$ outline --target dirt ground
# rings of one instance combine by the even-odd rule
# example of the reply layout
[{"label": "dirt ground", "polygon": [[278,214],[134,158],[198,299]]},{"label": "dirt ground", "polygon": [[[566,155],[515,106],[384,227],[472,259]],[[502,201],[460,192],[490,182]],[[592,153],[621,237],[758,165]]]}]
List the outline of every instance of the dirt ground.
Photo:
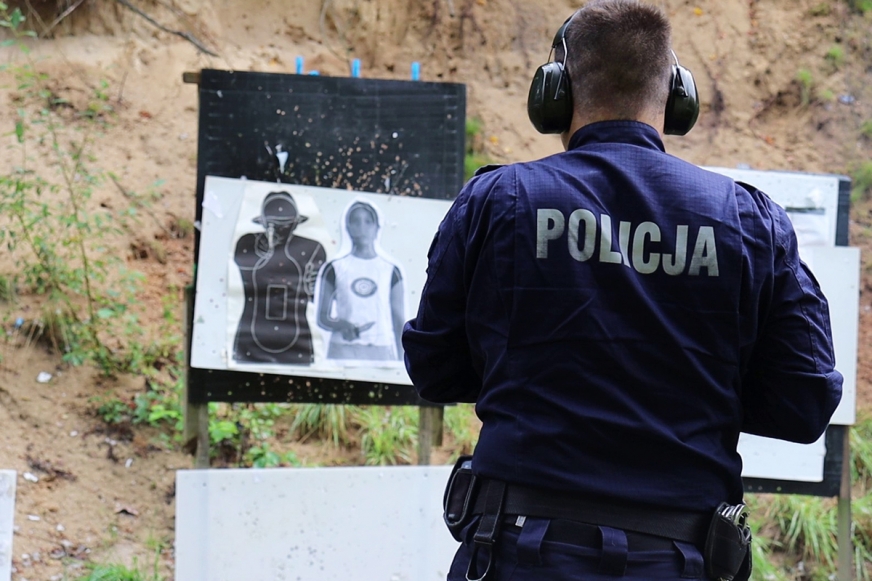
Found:
[{"label": "dirt ground", "polygon": [[[306,56],[306,69],[337,76],[349,75],[351,58],[361,58],[363,77],[406,79],[412,60],[421,62],[423,80],[467,83],[468,115],[481,118],[488,156],[500,162],[534,159],[560,150],[558,138],[538,135],[526,119],[525,102],[532,71],[546,59],[552,35],[580,0],[284,0],[140,0],[131,2],[167,29],[187,34],[187,38],[161,30],[120,2],[86,0],[55,24],[58,2],[31,2],[42,20],[33,15],[28,23],[44,37],[29,43],[40,70],[50,76],[56,92],[77,106],[103,87],[113,111],[95,145],[94,158],[127,189],[142,192],[155,188],[154,220],[145,220],[129,244],[138,247],[158,239],[165,250],[160,256],[128,252],[127,265],[148,275],[141,301],[150,313],[159,313],[163,296],[177,293],[191,278],[193,240],[167,237],[163,229],[180,220],[193,221],[196,178],[198,101],[196,86],[182,84],[182,73],[207,68],[291,73],[297,55]],[[699,125],[685,138],[666,137],[667,150],[699,165],[848,174],[871,157],[872,141],[860,128],[872,115],[872,19],[854,13],[843,0],[660,0],[673,21],[675,50],[684,65],[694,71],[704,103]],[[0,343],[0,468],[19,471],[13,580],[72,579],[84,561],[134,563],[150,569],[159,550],[161,571],[171,574],[175,470],[192,467],[191,457],[160,444],[157,432],[139,428],[128,438],[113,433],[95,416],[96,399],[108,394],[123,399],[143,389],[143,377],[107,379],[90,369],[67,367],[43,347],[11,348]],[[858,365],[858,407],[872,412],[872,202],[860,200],[852,206],[851,244],[863,248]],[[0,134],[14,127],[17,89],[7,77],[0,84]],[[107,183],[95,195],[92,202],[120,208],[128,202],[115,184]],[[332,458],[330,449],[309,443],[297,447],[301,456],[329,462],[353,461],[353,457]],[[12,319],[29,316],[24,304],[0,305]],[[0,62],[21,62],[21,52],[11,47],[0,51]],[[43,370],[54,375],[47,384],[35,380]],[[204,54],[191,39],[219,56]],[[12,162],[6,158],[0,165],[7,172]],[[14,133],[4,144],[14,147]]]}]

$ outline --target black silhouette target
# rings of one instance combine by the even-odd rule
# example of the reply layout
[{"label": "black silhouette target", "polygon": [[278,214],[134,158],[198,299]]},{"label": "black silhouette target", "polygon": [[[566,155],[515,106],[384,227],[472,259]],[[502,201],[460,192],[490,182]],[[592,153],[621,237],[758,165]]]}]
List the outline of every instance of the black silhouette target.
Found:
[{"label": "black silhouette target", "polygon": [[[457,84],[205,70],[200,74],[200,99],[196,220],[201,221],[206,175],[439,199],[453,199],[462,187],[465,128],[465,86]],[[245,293],[245,309],[238,326],[231,356],[238,362],[301,365],[294,376],[193,368],[189,372],[189,401],[194,402],[287,402],[410,405],[423,403],[411,386],[306,377],[304,368],[313,358],[312,335],[304,313],[314,293],[315,276],[327,257],[320,243],[292,234],[295,226],[305,220],[284,200],[266,197],[258,222],[265,232],[244,235],[235,246],[233,260],[239,269]],[[195,236],[195,258],[200,253],[199,231]]]},{"label": "black silhouette target", "polygon": [[313,300],[316,276],[326,257],[326,252],[319,242],[294,234],[295,227],[306,221],[309,217],[300,215],[292,196],[285,192],[274,192],[267,195],[262,204],[262,213],[253,221],[266,229],[264,233],[249,233],[239,238],[234,253],[234,261],[239,268],[244,292],[244,309],[238,326],[231,356],[236,362],[257,363],[274,363],[288,365],[308,365],[314,361],[313,339],[306,316],[306,306]]}]

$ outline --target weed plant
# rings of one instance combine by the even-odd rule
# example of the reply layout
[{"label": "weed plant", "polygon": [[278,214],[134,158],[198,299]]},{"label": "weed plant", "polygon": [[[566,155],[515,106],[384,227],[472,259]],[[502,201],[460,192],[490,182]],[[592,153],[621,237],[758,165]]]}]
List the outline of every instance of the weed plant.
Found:
[{"label": "weed plant", "polygon": [[835,44],[830,47],[825,55],[825,59],[836,69],[841,68],[845,60],[845,53],[844,49],[841,45]]},{"label": "weed plant", "polygon": [[464,172],[465,180],[470,179],[478,168],[494,162],[485,152],[483,134],[483,125],[481,119],[473,117],[467,119],[465,129],[466,136],[465,143]]},{"label": "weed plant", "polygon": [[851,202],[856,203],[860,202],[868,198],[872,189],[872,161],[865,161],[856,166],[851,173],[853,183],[851,195]]},{"label": "weed plant", "polygon": [[150,538],[147,544],[153,552],[151,571],[146,573],[139,567],[138,560],[135,556],[131,567],[116,563],[100,564],[87,564],[89,571],[85,576],[77,577],[76,581],[163,581],[167,579],[159,573],[160,565],[160,556],[167,547],[162,541],[156,541]]},{"label": "weed plant", "polygon": [[859,489],[861,496],[865,498],[872,487],[872,413],[866,411],[859,414],[855,424],[850,431],[852,456],[852,480]]},{"label": "weed plant", "polygon": [[473,404],[459,404],[452,406],[447,406],[444,411],[444,428],[453,437],[453,449],[448,463],[454,463],[460,455],[471,454],[478,440],[479,433],[478,424]]},{"label": "weed plant", "polygon": [[[14,261],[14,273],[3,273],[3,297],[8,301],[23,293],[38,299],[40,316],[28,325],[61,353],[66,362],[76,365],[92,361],[108,374],[124,371],[138,372],[156,362],[155,348],[144,344],[144,335],[136,308],[142,274],[127,270],[116,249],[122,234],[136,216],[137,201],[117,213],[92,206],[92,193],[105,182],[105,173],[96,166],[91,152],[98,135],[111,113],[105,82],[95,89],[86,110],[65,114],[73,106],[53,92],[49,76],[40,73],[23,40],[34,35],[23,28],[24,18],[19,9],[11,10],[0,1],[0,25],[13,36],[2,44],[20,46],[23,63],[2,67],[2,75],[12,78],[17,88],[18,117],[14,128],[14,144],[7,157],[16,161],[12,171],[0,176],[0,241]],[[50,157],[50,163],[35,160],[36,154]]]},{"label": "weed plant", "polygon": [[847,0],[853,9],[862,14],[865,15],[870,12],[872,12],[872,0]]},{"label": "weed plant", "polygon": [[361,408],[357,417],[361,432],[360,444],[365,464],[383,466],[411,462],[418,432],[418,408],[407,406],[394,407],[366,406]]},{"label": "weed plant", "polygon": [[801,107],[806,107],[809,105],[813,92],[812,93],[815,83],[813,73],[808,68],[801,68],[796,75],[796,79],[800,87]]},{"label": "weed plant", "polygon": [[294,417],[290,430],[301,440],[306,440],[313,437],[332,442],[335,447],[346,446],[352,443],[351,430],[360,409],[353,406],[328,404],[301,404],[293,406],[292,413]]},{"label": "weed plant", "polygon": [[156,564],[154,571],[150,574],[144,573],[134,564],[131,569],[126,566],[121,564],[97,564],[92,566],[87,575],[78,578],[77,581],[164,581],[164,577],[158,574]]}]

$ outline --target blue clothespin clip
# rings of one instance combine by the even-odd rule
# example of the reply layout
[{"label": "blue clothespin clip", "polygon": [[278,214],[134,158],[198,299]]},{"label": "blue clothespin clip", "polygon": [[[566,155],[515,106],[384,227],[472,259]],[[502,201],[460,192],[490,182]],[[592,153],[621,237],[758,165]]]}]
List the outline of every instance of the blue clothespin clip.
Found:
[{"label": "blue clothespin clip", "polygon": [[411,63],[411,80],[416,81],[420,81],[420,63],[416,61]]},{"label": "blue clothespin clip", "polygon": [[296,74],[303,74],[304,66],[304,60],[302,56],[297,56],[296,59]]},{"label": "blue clothespin clip", "polygon": [[353,59],[352,63],[351,74],[352,78],[360,78],[361,73],[360,68],[361,67],[359,59]]}]

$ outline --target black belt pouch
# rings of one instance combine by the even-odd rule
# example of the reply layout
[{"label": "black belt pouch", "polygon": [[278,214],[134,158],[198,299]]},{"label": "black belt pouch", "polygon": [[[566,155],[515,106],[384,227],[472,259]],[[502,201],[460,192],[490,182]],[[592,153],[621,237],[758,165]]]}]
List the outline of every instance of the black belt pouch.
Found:
[{"label": "black belt pouch", "polygon": [[716,581],[744,581],[749,579],[751,571],[751,556],[750,552],[751,536],[750,528],[743,523],[737,524],[721,514],[721,507],[715,512],[708,531],[704,551],[704,559],[707,576]]},{"label": "black belt pouch", "polygon": [[456,541],[462,542],[461,532],[471,520],[478,480],[472,472],[472,456],[467,455],[459,457],[452,470],[443,496],[443,516],[448,529]]}]

